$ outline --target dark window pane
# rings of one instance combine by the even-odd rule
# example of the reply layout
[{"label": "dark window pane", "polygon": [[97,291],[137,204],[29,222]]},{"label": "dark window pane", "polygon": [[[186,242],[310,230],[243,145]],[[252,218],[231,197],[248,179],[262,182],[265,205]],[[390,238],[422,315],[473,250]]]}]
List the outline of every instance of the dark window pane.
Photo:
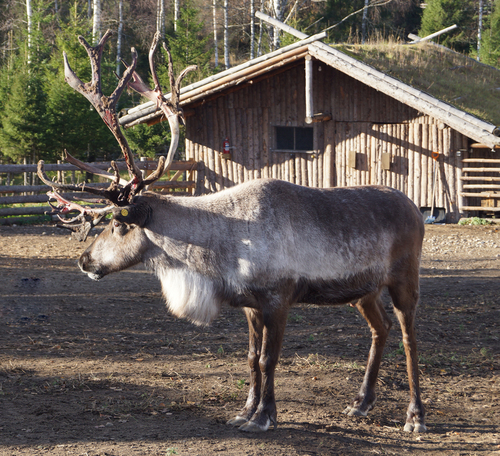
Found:
[{"label": "dark window pane", "polygon": [[295,142],[295,150],[313,150],[313,128],[301,127],[296,127],[295,130],[296,141]]},{"label": "dark window pane", "polygon": [[276,131],[277,149],[286,150],[294,150],[294,127],[276,127]]}]

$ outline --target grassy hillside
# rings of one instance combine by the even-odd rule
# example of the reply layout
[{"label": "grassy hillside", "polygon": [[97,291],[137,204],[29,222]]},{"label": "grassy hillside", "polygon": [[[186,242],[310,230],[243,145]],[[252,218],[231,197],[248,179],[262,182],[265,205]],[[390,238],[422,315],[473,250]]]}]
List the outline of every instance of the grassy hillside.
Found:
[{"label": "grassy hillside", "polygon": [[495,125],[500,125],[500,71],[487,65],[483,65],[468,57],[445,48],[428,43],[412,45],[403,45],[391,42],[363,45],[340,45],[335,47],[357,59],[362,61],[385,73],[394,77],[439,99]]}]

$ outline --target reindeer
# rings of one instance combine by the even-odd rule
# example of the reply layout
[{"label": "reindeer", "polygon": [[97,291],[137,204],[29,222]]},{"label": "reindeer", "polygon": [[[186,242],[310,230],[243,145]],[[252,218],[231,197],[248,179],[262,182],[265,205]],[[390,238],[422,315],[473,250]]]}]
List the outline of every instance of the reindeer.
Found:
[{"label": "reindeer", "polygon": [[[156,35],[149,55],[155,90],[149,89],[135,72],[137,55],[132,48],[133,60],[109,98],[102,94],[100,86],[100,60],[103,47],[109,36],[109,30],[96,47],[90,47],[81,36],[80,41],[86,48],[92,63],[92,83],[82,83],[64,58],[66,81],[89,99],[116,137],[123,151],[131,179],[127,182],[120,177],[113,162],[114,174],[105,174],[114,181],[106,190],[56,183],[48,179],[40,161],[38,175],[55,190],[48,195],[58,201],[57,214],[79,211],[79,215],[67,221],[82,237],[107,214],[112,214],[112,220],[81,256],[78,265],[93,281],[141,262],[159,278],[169,311],[198,325],[207,325],[218,315],[222,304],[242,308],[248,321],[250,382],[248,397],[243,409],[227,423],[247,432],[262,432],[277,424],[274,384],[275,369],[280,353],[289,309],[296,302],[336,305],[354,302],[371,329],[372,339],[365,376],[358,394],[343,413],[365,416],[376,401],[375,386],[384,347],[391,325],[381,300],[381,291],[387,287],[402,330],[410,389],[405,431],[425,432],[424,409],[420,397],[414,322],[419,293],[419,272],[424,226],[420,212],[406,196],[395,189],[379,186],[321,189],[308,188],[273,179],[258,179],[212,194],[196,197],[173,197],[143,190],[168,170],[178,141],[179,119],[183,117],[179,105],[179,83],[190,67],[175,82],[171,71],[172,63],[169,56],[169,70],[172,93],[170,101],[163,95],[156,76],[153,59],[158,40]],[[120,129],[114,107],[121,92],[126,85],[157,102],[169,121],[173,135],[167,159],[161,158],[157,169],[150,178],[143,179],[134,162],[132,153]],[[90,191],[106,199],[111,204],[101,209],[84,207],[66,200],[59,194],[59,190]],[[82,163],[67,154],[67,160],[82,167]],[[98,169],[85,169],[102,174]]]}]

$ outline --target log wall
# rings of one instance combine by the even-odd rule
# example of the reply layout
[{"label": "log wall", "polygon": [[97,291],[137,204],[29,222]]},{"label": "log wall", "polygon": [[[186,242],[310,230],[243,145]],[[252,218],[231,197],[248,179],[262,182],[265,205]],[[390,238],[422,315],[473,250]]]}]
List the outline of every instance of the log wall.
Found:
[{"label": "log wall", "polygon": [[[330,113],[332,117],[330,121],[314,123],[314,154],[281,152],[275,150],[275,126],[308,126],[305,122],[305,73],[303,60],[280,71],[222,93],[197,105],[189,106],[191,115],[187,118],[186,145],[186,156],[200,162],[197,194],[208,193],[252,179],[263,177],[272,177],[311,187],[321,187],[374,184],[386,185],[399,189],[409,196],[418,207],[429,207],[432,203],[433,185],[436,181],[435,206],[445,208],[450,220],[458,219],[461,188],[460,178],[461,158],[456,151],[468,148],[468,139],[437,120],[424,115],[320,62],[314,60],[313,75],[314,112]],[[223,140],[229,138],[231,159],[222,157]],[[435,161],[432,157],[432,152],[440,152]],[[437,176],[434,182],[434,168]]]}]

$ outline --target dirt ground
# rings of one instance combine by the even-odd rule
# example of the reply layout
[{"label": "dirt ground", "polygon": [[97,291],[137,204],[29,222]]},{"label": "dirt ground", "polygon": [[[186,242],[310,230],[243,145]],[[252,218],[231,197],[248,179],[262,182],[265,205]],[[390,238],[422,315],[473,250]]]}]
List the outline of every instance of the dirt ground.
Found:
[{"label": "dirt ground", "polygon": [[0,455],[8,455],[267,455],[357,455],[368,454],[487,455],[500,453],[500,226],[472,227],[428,225],[422,264],[422,292],[417,321],[422,392],[427,411],[428,434],[409,434],[402,431],[408,400],[408,384],[399,328],[395,320],[378,380],[378,402],[367,418],[347,417],[341,413],[354,397],[361,383],[370,342],[369,328],[356,310],[349,306],[323,307],[301,304],[290,312],[281,361],[277,370],[278,429],[259,435],[247,435],[224,424],[243,406],[248,388],[246,320],[240,310],[226,308],[213,325],[204,329],[171,317],[163,304],[158,281],[139,267],[93,282],[79,271],[75,261],[87,246],[71,240],[66,232],[50,226],[0,228]]}]

